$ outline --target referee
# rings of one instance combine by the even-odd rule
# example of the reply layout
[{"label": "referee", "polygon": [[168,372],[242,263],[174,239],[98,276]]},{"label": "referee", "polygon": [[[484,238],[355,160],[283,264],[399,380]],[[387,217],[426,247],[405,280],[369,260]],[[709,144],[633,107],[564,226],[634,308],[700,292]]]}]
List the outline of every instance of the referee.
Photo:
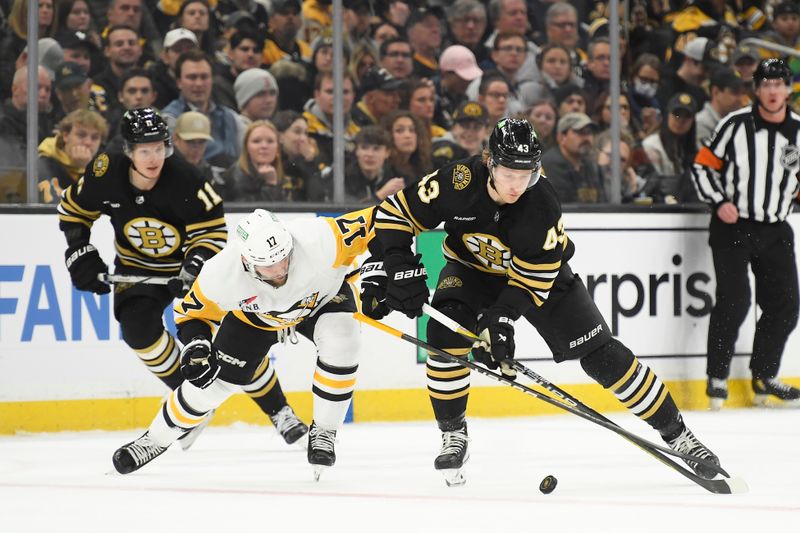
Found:
[{"label": "referee", "polygon": [[748,266],[752,269],[756,282],[756,302],[762,311],[756,327],[750,364],[756,404],[763,404],[770,395],[785,401],[800,401],[800,390],[778,380],[777,376],[786,340],[798,321],[798,285],[793,232],[786,220],[799,189],[800,151],[800,116],[790,111],[787,104],[791,91],[791,71],[782,59],[765,59],[760,62],[754,74],[756,100],[753,105],[731,113],[720,121],[712,138],[704,143],[696,156],[692,173],[695,186],[701,199],[713,207],[709,235],[716,277],[716,303],[711,312],[707,343],[707,392],[713,410],[719,409],[728,395],[727,380],[738,332],[747,315],[751,301]]}]

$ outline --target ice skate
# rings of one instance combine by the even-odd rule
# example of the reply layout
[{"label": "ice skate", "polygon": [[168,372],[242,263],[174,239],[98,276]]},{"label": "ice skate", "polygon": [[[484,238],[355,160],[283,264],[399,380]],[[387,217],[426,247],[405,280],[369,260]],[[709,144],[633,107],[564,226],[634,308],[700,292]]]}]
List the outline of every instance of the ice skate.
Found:
[{"label": "ice skate", "polygon": [[334,465],[336,459],[334,447],[336,435],[336,430],[327,430],[319,427],[313,421],[309,432],[307,457],[309,463],[313,466],[315,481],[319,481],[321,474],[328,468]]},{"label": "ice skate", "polygon": [[442,448],[434,463],[434,468],[442,473],[448,486],[459,486],[466,483],[463,471],[463,467],[469,458],[467,428],[465,422],[462,427],[453,431],[442,431]]},{"label": "ice skate", "polygon": [[269,415],[270,419],[287,444],[291,445],[297,443],[299,447],[304,447],[305,440],[300,438],[308,433],[308,426],[301,421],[288,404],[273,415]]},{"label": "ice skate", "polygon": [[792,386],[780,381],[776,378],[753,378],[752,385],[755,394],[754,405],[759,406],[766,406],[768,401],[769,396],[773,396],[792,406],[796,405],[800,407],[800,389]]},{"label": "ice skate", "polygon": [[180,444],[183,451],[188,451],[192,446],[205,428],[209,425],[210,421],[216,411],[213,409],[208,412],[201,423],[179,437]]},{"label": "ice skate", "polygon": [[724,402],[728,397],[727,379],[710,378],[709,376],[707,384],[706,394],[709,398],[709,409],[712,411],[719,411],[722,407]]},{"label": "ice skate", "polygon": [[147,464],[167,450],[168,446],[164,447],[157,445],[150,437],[148,431],[140,437],[116,450],[113,455],[112,459],[115,469],[121,474],[128,474],[137,470]]},{"label": "ice skate", "polygon": [[[709,460],[718,465],[720,464],[718,457],[714,454],[694,436],[694,434],[684,425],[682,430],[679,435],[671,439],[664,438],[665,442],[675,451],[701,459]],[[701,464],[689,460],[683,459],[697,475],[706,479],[713,479],[717,476],[717,472]]]}]

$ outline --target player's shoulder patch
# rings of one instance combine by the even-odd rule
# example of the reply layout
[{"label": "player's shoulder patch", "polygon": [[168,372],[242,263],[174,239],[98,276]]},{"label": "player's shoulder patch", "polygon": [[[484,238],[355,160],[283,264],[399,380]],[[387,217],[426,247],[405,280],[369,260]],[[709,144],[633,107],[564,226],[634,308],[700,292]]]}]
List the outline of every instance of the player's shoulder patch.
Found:
[{"label": "player's shoulder patch", "polygon": [[96,157],[92,165],[92,172],[94,176],[99,178],[106,174],[108,170],[110,162],[109,157],[107,153],[102,153]]},{"label": "player's shoulder patch", "polygon": [[459,191],[468,187],[472,180],[472,171],[468,166],[462,163],[458,163],[454,165],[452,172],[452,181],[454,189]]}]

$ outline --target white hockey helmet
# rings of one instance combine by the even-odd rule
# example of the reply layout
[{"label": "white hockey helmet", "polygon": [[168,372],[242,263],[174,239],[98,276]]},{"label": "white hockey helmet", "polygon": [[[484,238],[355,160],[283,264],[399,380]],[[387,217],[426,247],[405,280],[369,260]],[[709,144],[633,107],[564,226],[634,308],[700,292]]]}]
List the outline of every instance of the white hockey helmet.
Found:
[{"label": "white hockey helmet", "polygon": [[236,238],[245,268],[255,277],[262,281],[268,281],[258,274],[256,267],[267,267],[277,264],[290,256],[293,246],[292,236],[283,224],[273,213],[263,209],[257,209],[239,222],[236,228]]}]

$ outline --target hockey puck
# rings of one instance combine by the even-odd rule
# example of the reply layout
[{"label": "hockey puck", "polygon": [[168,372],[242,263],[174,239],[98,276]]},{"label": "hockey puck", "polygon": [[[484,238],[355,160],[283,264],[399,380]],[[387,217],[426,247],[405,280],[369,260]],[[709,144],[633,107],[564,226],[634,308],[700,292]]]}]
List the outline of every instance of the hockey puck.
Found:
[{"label": "hockey puck", "polygon": [[544,494],[549,494],[553,492],[557,485],[557,479],[552,475],[548,475],[544,478],[543,478],[539,486],[539,490]]}]

